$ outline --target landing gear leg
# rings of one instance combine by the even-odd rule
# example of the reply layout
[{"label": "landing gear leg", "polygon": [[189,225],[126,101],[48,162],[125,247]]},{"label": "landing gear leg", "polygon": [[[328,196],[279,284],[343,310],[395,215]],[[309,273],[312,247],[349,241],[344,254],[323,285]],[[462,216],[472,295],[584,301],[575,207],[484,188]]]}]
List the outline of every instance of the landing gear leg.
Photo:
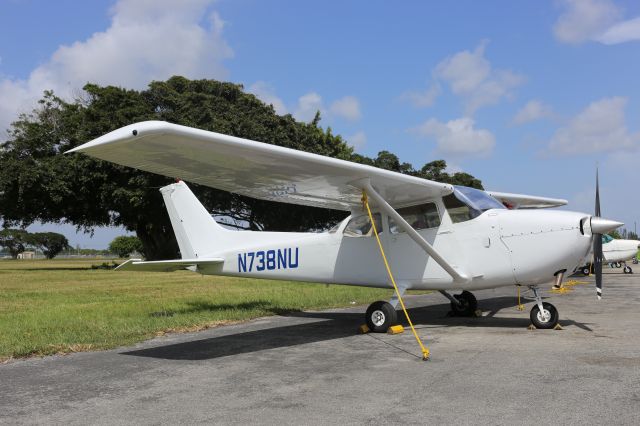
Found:
[{"label": "landing gear leg", "polygon": [[536,303],[531,310],[530,315],[530,320],[535,327],[539,329],[552,329],[558,324],[559,316],[557,309],[550,303],[546,302],[542,302],[542,298],[536,286],[530,286],[536,300]]},{"label": "landing gear leg", "polygon": [[451,302],[451,309],[452,313],[456,316],[473,316],[477,309],[477,300],[474,295],[470,292],[465,290],[461,294],[452,296],[448,292],[441,290],[440,293],[447,297]]}]

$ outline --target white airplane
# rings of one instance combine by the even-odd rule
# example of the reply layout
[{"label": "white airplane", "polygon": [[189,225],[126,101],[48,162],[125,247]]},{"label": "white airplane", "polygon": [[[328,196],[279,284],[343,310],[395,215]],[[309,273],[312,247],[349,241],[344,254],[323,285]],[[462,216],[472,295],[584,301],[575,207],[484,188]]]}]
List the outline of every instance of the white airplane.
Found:
[{"label": "white airplane", "polygon": [[[602,241],[603,261],[610,264],[610,266],[619,268],[624,266],[623,273],[628,274],[634,273],[633,272],[632,268],[626,264],[626,262],[636,257],[640,247],[640,241],[636,240],[622,239],[615,239],[607,234],[602,235]],[[585,275],[590,274],[591,268],[590,264],[591,258],[591,254],[589,254],[586,262],[583,261],[584,266],[582,266],[578,269]]]},{"label": "white airplane", "polygon": [[[558,312],[552,304],[543,301],[538,286],[554,280],[560,284],[566,271],[573,271],[590,250],[594,234],[601,234],[619,227],[621,223],[582,213],[563,211],[525,209],[551,207],[566,204],[565,200],[485,191],[435,182],[373,167],[202,130],[156,121],[147,121],[123,127],[69,151],[83,153],[99,159],[260,199],[342,210],[351,215],[324,233],[232,231],[219,226],[182,180],[161,189],[183,259],[164,261],[131,260],[120,266],[119,270],[166,271],[189,269],[204,274],[343,284],[393,289],[382,259],[369,216],[363,205],[363,198],[371,200],[372,217],[401,295],[408,289],[438,290],[449,299],[454,313],[465,315],[475,312],[478,303],[470,291],[515,285],[529,287],[537,300],[530,313],[531,322],[538,328],[553,328],[558,322]],[[397,321],[396,307],[399,299],[395,296],[389,301],[376,301],[366,310],[366,323],[372,331],[384,332]],[[509,210],[502,203],[521,208]],[[451,295],[454,290],[462,290],[461,294]]]}]

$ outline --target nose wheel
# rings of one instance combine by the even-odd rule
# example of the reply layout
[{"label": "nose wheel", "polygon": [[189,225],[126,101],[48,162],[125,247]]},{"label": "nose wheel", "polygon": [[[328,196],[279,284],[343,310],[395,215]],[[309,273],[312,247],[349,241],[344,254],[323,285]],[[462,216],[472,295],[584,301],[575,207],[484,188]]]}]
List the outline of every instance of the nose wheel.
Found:
[{"label": "nose wheel", "polygon": [[555,306],[547,302],[542,302],[542,298],[537,288],[535,287],[531,287],[535,297],[536,303],[530,311],[530,319],[532,324],[538,329],[553,329],[559,324],[559,315]]},{"label": "nose wheel", "polygon": [[367,325],[372,332],[386,333],[390,326],[397,324],[397,313],[393,305],[385,301],[376,301],[369,306],[366,312],[365,317]]}]

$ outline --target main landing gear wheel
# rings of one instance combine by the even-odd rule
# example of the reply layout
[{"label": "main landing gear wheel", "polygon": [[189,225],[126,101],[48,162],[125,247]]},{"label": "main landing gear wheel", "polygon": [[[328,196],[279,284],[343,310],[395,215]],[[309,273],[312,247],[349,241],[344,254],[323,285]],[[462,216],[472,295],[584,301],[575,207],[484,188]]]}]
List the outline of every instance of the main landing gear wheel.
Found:
[{"label": "main landing gear wheel", "polygon": [[366,321],[367,325],[372,332],[376,332],[383,333],[387,331],[390,326],[397,324],[397,313],[394,307],[389,303],[385,301],[376,301],[369,306],[366,312]]},{"label": "main landing gear wheel", "polygon": [[472,316],[478,308],[477,300],[474,295],[470,292],[465,290],[461,294],[452,296],[460,303],[458,305],[452,301],[451,304],[451,309],[454,315],[459,316]]},{"label": "main landing gear wheel", "polygon": [[628,266],[625,266],[623,270],[624,273],[627,274],[632,274],[633,272],[632,268]]},{"label": "main landing gear wheel", "polygon": [[582,274],[586,276],[590,275],[590,268],[586,266],[581,269]]},{"label": "main landing gear wheel", "polygon": [[547,302],[543,302],[543,311],[541,312],[539,308],[538,304],[535,304],[531,310],[530,315],[530,319],[532,323],[536,328],[541,329],[552,329],[558,324],[559,320],[559,315],[557,310],[553,304]]}]

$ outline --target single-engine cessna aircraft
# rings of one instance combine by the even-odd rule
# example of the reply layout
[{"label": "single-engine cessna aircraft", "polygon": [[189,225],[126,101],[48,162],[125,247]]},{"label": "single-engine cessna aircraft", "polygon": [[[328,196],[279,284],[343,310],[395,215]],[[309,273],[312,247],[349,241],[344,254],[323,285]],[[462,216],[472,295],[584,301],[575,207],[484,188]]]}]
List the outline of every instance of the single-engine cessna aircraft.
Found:
[{"label": "single-engine cessna aircraft", "polygon": [[[69,151],[83,153],[99,159],[260,199],[343,210],[351,215],[325,233],[231,231],[219,226],[182,180],[161,189],[183,259],[166,261],[127,261],[118,270],[163,271],[190,269],[203,274],[222,275],[393,288],[383,263],[370,218],[372,217],[401,294],[410,289],[437,289],[450,300],[453,312],[464,315],[476,312],[477,302],[471,291],[512,285],[529,286],[537,300],[530,313],[531,322],[538,328],[553,328],[558,322],[558,312],[552,304],[543,301],[538,286],[553,280],[561,282],[566,271],[573,271],[590,249],[594,234],[601,234],[617,228],[621,223],[582,213],[539,209],[566,204],[564,200],[514,194],[494,193],[436,182],[373,167],[165,122],[149,121],[123,127]],[[390,302],[377,301],[366,310],[366,322],[372,331],[384,332],[397,321],[396,310],[398,299],[394,296]],[[363,199],[371,202],[371,217],[363,207]],[[453,290],[462,290],[461,295],[450,295]],[[503,203],[516,208],[507,210]]]}]

